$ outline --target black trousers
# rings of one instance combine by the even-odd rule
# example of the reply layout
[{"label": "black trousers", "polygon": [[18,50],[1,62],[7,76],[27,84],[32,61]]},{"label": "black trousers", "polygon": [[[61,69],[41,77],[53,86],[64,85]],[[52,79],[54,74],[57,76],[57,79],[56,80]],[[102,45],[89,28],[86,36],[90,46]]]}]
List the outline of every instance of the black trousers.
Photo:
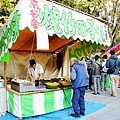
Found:
[{"label": "black trousers", "polygon": [[92,79],[92,69],[90,68],[87,69],[89,76],[89,89],[91,89],[92,84],[93,86]]}]

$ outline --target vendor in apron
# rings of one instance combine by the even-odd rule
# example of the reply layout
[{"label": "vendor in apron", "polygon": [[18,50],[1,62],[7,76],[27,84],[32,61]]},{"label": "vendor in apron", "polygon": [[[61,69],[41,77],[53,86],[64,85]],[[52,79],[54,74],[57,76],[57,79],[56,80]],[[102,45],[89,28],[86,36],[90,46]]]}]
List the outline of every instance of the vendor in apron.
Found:
[{"label": "vendor in apron", "polygon": [[42,66],[40,64],[36,63],[37,62],[33,59],[32,58],[29,62],[30,64],[28,70],[28,77],[31,82],[35,82],[35,80],[39,80],[42,79],[44,71],[43,70]]}]

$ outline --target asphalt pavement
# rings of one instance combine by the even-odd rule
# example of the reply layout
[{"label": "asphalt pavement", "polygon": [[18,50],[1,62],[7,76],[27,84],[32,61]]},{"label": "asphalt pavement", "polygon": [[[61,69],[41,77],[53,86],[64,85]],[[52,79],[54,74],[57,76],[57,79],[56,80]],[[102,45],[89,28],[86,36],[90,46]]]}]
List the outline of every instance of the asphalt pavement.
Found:
[{"label": "asphalt pavement", "polygon": [[79,119],[82,120],[120,120],[120,88],[117,89],[117,91],[118,95],[115,97],[110,96],[111,92],[111,89],[109,88],[107,88],[107,91],[101,91],[101,94],[99,95],[95,95],[91,94],[94,92],[90,90],[88,90],[86,91],[85,100],[91,102],[101,103],[102,104],[106,104],[106,108],[105,106],[104,108],[90,114],[85,116],[82,118]]}]

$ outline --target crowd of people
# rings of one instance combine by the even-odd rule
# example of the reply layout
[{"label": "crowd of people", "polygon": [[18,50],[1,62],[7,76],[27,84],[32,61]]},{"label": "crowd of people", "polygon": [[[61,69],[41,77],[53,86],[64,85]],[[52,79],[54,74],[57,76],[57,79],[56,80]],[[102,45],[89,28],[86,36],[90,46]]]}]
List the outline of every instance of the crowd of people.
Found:
[{"label": "crowd of people", "polygon": [[[118,85],[118,82],[119,76],[118,76],[120,68],[120,61],[116,55],[115,56],[115,51],[113,50],[110,51],[111,56],[108,58],[109,57],[105,54],[102,55],[102,57],[98,55],[95,55],[94,58],[92,58],[89,56],[86,57],[81,59],[79,63],[81,63],[82,60],[82,64],[84,60],[85,61],[87,69],[87,71],[89,75],[89,80],[88,78],[89,83],[89,87],[88,85],[87,90],[89,89],[94,91],[93,94],[95,95],[99,94],[99,96],[102,90],[107,91],[107,84],[110,77],[111,92],[111,96],[117,96],[116,89]],[[108,70],[113,67],[114,67],[114,72],[112,73],[108,73]]]},{"label": "crowd of people", "polygon": [[80,117],[80,115],[85,115],[85,108],[84,99],[85,91],[89,89],[92,90],[93,90],[93,95],[100,95],[102,90],[107,91],[107,87],[108,77],[110,78],[111,92],[110,96],[115,97],[117,96],[117,92],[116,90],[118,86],[119,75],[120,65],[120,61],[116,55],[114,50],[109,51],[111,55],[108,59],[108,56],[104,54],[102,54],[102,57],[98,55],[95,55],[93,59],[89,56],[85,57],[86,58],[82,57],[81,60],[77,60],[76,58],[71,58],[70,63],[71,68],[70,71],[70,76],[72,84],[73,94],[72,100],[72,104],[74,111],[75,112],[71,114],[71,116],[76,117]]}]

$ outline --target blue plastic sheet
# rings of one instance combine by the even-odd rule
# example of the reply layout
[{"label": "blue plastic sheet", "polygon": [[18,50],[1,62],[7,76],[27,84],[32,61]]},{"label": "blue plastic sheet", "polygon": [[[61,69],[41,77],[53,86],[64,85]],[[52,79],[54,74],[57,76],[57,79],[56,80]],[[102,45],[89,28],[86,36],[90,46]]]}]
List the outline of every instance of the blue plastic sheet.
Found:
[{"label": "blue plastic sheet", "polygon": [[[75,118],[69,115],[72,113],[73,113],[73,109],[71,106],[70,108],[57,111],[47,114],[36,116],[35,117],[23,118],[23,120],[77,120],[80,118]],[[85,104],[86,110],[85,115],[86,116],[103,108],[106,107],[106,104],[102,104],[93,102],[87,102],[86,100]],[[6,115],[0,117],[0,120],[18,120],[20,119],[15,116],[7,112]],[[84,116],[81,116],[81,118],[84,117]]]}]

